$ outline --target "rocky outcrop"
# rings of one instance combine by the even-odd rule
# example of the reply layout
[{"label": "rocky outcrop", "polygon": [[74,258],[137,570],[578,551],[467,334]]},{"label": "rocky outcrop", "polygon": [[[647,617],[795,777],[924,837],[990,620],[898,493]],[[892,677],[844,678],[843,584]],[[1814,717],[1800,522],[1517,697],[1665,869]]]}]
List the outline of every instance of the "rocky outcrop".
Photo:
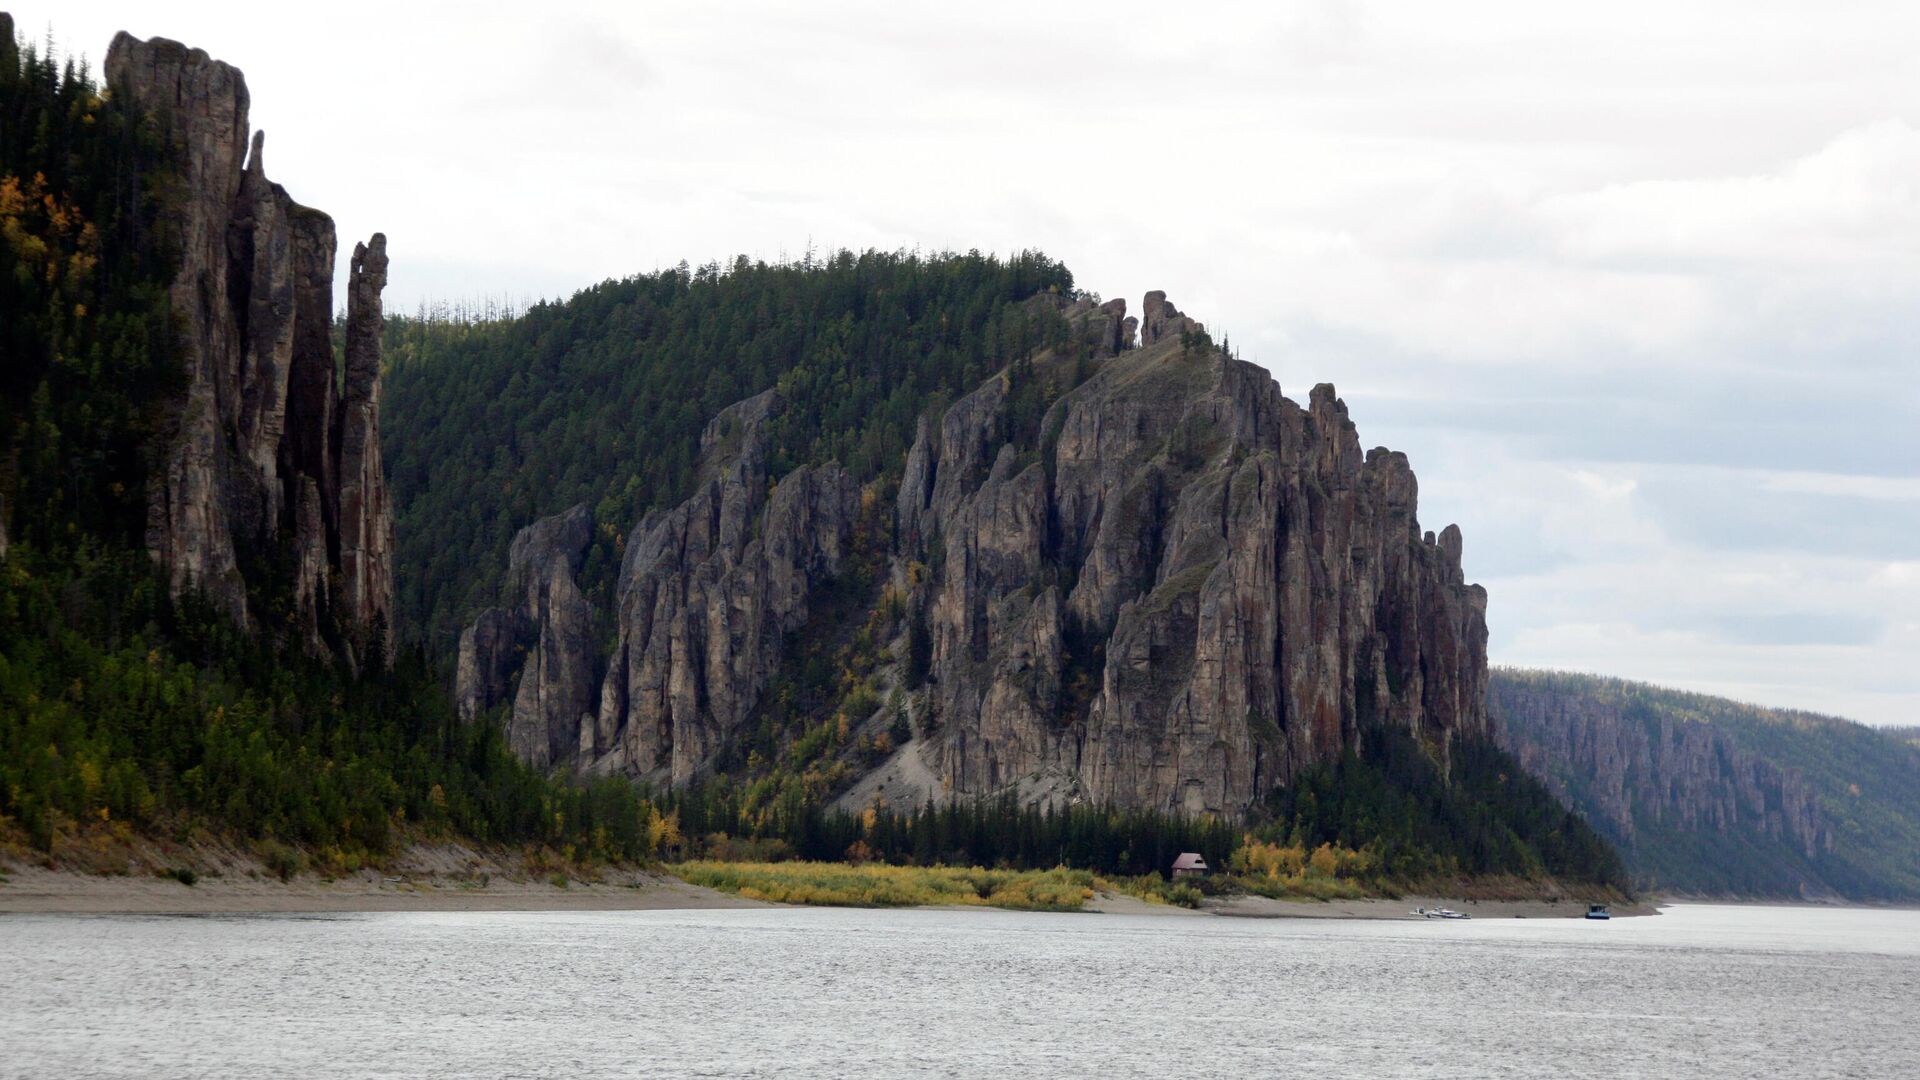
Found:
[{"label": "rocky outcrop", "polygon": [[1201,324],[1183,315],[1172,303],[1168,302],[1163,291],[1156,290],[1147,293],[1143,301],[1142,320],[1139,325],[1140,335],[1140,344],[1144,347],[1152,346],[1170,338],[1177,339],[1182,332],[1198,332],[1204,328]]},{"label": "rocky outcrop", "polygon": [[458,644],[455,679],[455,707],[462,720],[472,722],[483,713],[510,698],[530,640],[531,627],[521,609],[494,607],[482,610],[463,631]]},{"label": "rocky outcrop", "polygon": [[1200,329],[1157,293],[1147,296],[1140,347],[1111,359],[1053,406],[1042,427],[1058,435],[1036,447],[993,446],[1007,380],[998,378],[955,404],[910,452],[898,510],[910,536],[940,562],[925,611],[933,639],[926,715],[936,733],[927,752],[948,790],[996,792],[1048,771],[1074,774],[1085,799],[1170,810],[1239,814],[1306,765],[1353,745],[1369,722],[1407,727],[1443,754],[1453,732],[1484,729],[1485,593],[1461,577],[1459,531],[1421,534],[1415,516],[1416,484],[1404,456],[1380,449],[1363,455],[1354,429],[1331,386],[1316,387],[1305,410],[1285,398],[1266,372],[1211,349],[1188,349],[1181,334]]},{"label": "rocky outcrop", "polygon": [[583,723],[590,722],[598,664],[593,640],[594,610],[576,582],[592,533],[592,516],[584,504],[521,529],[511,543],[509,572],[504,588],[507,605],[484,610],[461,635],[456,668],[456,706],[462,718],[470,721],[507,699],[513,703],[507,722],[508,744],[520,757],[540,767],[572,759]]},{"label": "rocky outcrop", "polygon": [[187,389],[169,408],[169,436],[151,484],[147,545],[178,593],[197,590],[243,627],[257,624],[248,586],[266,586],[283,551],[291,555],[299,637],[313,651],[334,650],[357,663],[385,650],[393,611],[392,526],[377,441],[385,238],[378,234],[356,249],[349,299],[345,380],[336,379],[332,339],[335,228],[328,216],[297,204],[264,173],[262,133],[249,137],[247,87],[239,70],[166,38],[141,41],[122,32],[109,48],[104,73],[114,95],[164,117],[178,145],[182,193],[175,224],[181,264],[170,291],[181,329]]},{"label": "rocky outcrop", "polygon": [[582,728],[578,760],[584,766],[683,783],[699,774],[743,722],[780,666],[787,634],[804,624],[817,591],[840,573],[860,503],[856,483],[838,464],[803,466],[770,485],[766,423],[783,405],[771,390],[730,407],[711,422],[702,435],[700,481],[696,494],[673,510],[649,514],[628,537],[618,587],[618,639],[607,671],[595,722]]},{"label": "rocky outcrop", "polygon": [[356,244],[350,267],[344,369],[337,427],[338,480],[337,517],[339,596],[349,622],[357,626],[390,620],[392,606],[394,533],[379,439],[379,411],[384,320],[381,299],[388,264],[384,234],[375,233],[366,244]]},{"label": "rocky outcrop", "polygon": [[699,486],[693,496],[671,511],[650,513],[628,536],[617,591],[617,643],[604,666],[593,648],[593,613],[576,581],[592,525],[584,506],[524,528],[513,541],[506,592],[511,605],[485,610],[462,632],[455,693],[461,715],[470,720],[512,695],[508,740],[520,756],[534,763],[684,782],[698,774],[749,714],[780,665],[787,634],[802,625],[817,591],[840,572],[858,507],[858,488],[837,465],[803,467],[770,485],[766,423],[783,407],[778,395],[768,391],[719,413],[702,434]]},{"label": "rocky outcrop", "polygon": [[1714,724],[1681,716],[1678,710],[1636,698],[1631,685],[1541,674],[1504,672],[1493,681],[1490,699],[1501,743],[1525,766],[1631,856],[1646,832],[1710,835],[1749,845],[1781,844],[1811,860],[1832,849],[1834,839],[1814,788],[1798,773],[1747,751]]},{"label": "rocky outcrop", "polygon": [[[1422,533],[1416,518],[1417,486],[1404,455],[1380,449],[1365,453],[1332,386],[1315,387],[1305,408],[1285,398],[1267,373],[1215,350],[1195,323],[1154,292],[1137,324],[1123,304],[1045,298],[1084,330],[1092,353],[1045,354],[994,377],[921,426],[899,472],[889,579],[928,645],[923,675],[902,663],[889,682],[913,693],[915,761],[894,773],[929,777],[928,790],[1082,799],[1197,813],[1241,814],[1305,767],[1355,745],[1374,723],[1408,729],[1443,757],[1457,732],[1485,732],[1485,592],[1463,580],[1459,529]],[[678,508],[650,513],[628,538],[618,590],[618,637],[591,724],[582,723],[573,765],[683,783],[711,767],[779,671],[785,635],[803,624],[821,589],[841,571],[860,501],[853,481],[835,464],[800,467],[770,486],[765,426],[782,405],[771,391],[725,410],[705,430],[699,490]],[[469,628],[461,648],[462,706],[503,695],[513,654],[498,643],[545,633],[543,617],[524,604],[517,614],[487,613]],[[1010,412],[1028,379],[1068,388],[1034,431],[1014,431]],[[553,663],[536,655],[529,674]]]}]

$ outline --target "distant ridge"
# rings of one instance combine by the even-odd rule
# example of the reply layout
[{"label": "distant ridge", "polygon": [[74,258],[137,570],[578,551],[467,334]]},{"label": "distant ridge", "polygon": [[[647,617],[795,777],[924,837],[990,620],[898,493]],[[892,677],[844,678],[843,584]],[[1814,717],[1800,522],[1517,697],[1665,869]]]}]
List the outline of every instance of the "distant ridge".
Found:
[{"label": "distant ridge", "polygon": [[1877,729],[1839,718],[1757,706],[1630,681],[1557,672],[1495,669],[1490,677],[1489,702],[1502,744],[1615,844],[1640,882],[1666,891],[1704,895],[1895,901],[1920,900],[1920,728]]}]

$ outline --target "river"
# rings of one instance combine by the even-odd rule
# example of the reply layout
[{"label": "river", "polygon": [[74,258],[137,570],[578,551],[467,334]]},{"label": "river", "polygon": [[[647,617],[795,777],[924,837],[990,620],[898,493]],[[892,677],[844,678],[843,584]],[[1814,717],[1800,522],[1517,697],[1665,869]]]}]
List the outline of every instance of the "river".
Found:
[{"label": "river", "polygon": [[1563,1077],[1920,1077],[1920,911],[1684,905],[1656,917],[1611,920],[1355,921],[824,909],[514,913],[408,913],[240,916],[0,916],[0,1077],[632,1077],[636,1076]]}]

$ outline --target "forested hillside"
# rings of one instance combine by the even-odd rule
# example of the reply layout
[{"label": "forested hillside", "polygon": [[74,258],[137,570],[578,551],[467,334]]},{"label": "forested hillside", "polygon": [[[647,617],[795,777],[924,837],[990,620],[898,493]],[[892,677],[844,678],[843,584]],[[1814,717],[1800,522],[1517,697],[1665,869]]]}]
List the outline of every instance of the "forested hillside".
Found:
[{"label": "forested hillside", "polygon": [[106,101],[87,71],[16,46],[10,22],[0,15],[0,253],[8,269],[0,281],[0,483],[0,553],[9,539],[51,550],[137,543],[144,523],[147,460],[161,397],[180,383],[168,289],[176,246],[163,205],[179,182],[166,133],[157,124]]},{"label": "forested hillside", "polygon": [[[124,873],[151,845],[243,844],[277,873],[337,873],[379,861],[410,842],[441,838],[524,847],[559,865],[725,852],[726,837],[825,859],[892,825],[797,800],[749,814],[725,786],[651,794],[626,780],[542,776],[509,754],[498,726],[457,720],[444,674],[417,648],[399,648],[391,663],[358,669],[291,636],[245,628],[192,589],[177,597],[146,545],[149,493],[186,383],[183,317],[168,295],[183,262],[177,235],[191,199],[172,115],[136,109],[133,94],[108,94],[87,70],[15,45],[11,21],[0,13],[0,329],[6,353],[0,406],[0,855]],[[624,510],[649,504],[646,485],[681,490],[707,404],[777,380],[801,403],[781,427],[787,461],[835,453],[872,476],[911,430],[920,403],[1061,331],[1045,307],[1017,310],[1015,300],[1072,287],[1064,269],[1043,259],[843,257],[817,265],[654,277],[607,285],[501,326],[397,324],[403,369],[451,338],[489,339],[501,384],[467,400],[480,422],[510,433],[519,413],[610,436],[604,444],[520,424],[537,466],[566,472],[570,447],[623,463],[609,493],[585,467],[571,470],[575,489]],[[907,844],[892,857],[1051,866],[1065,858],[1120,872],[1152,869],[1167,848],[1202,847],[1223,861],[1238,837],[1222,824],[1087,809],[1070,817],[959,805],[899,823]],[[634,324],[647,326],[666,368],[601,369],[546,394],[518,365],[583,338],[612,348]],[[442,509],[462,528],[517,512],[511,476],[480,466],[470,478],[434,463]],[[237,552],[248,566],[245,608],[271,625],[292,619],[287,554],[267,546]],[[444,434],[471,440],[455,463],[490,453],[487,428],[451,425]],[[240,77],[171,43],[154,44],[174,61],[214,66],[215,81],[233,90]],[[498,482],[496,500],[476,498],[482,478]],[[607,393],[640,383],[638,397]]]},{"label": "forested hillside", "polygon": [[[284,874],[358,868],[416,840],[454,837],[586,863],[739,850],[1047,867],[1064,859],[1118,874],[1158,869],[1174,849],[1200,849],[1223,863],[1254,827],[1276,865],[1336,862],[1381,884],[1458,874],[1556,876],[1607,884],[1619,876],[1610,852],[1474,729],[1481,595],[1458,578],[1458,532],[1422,538],[1403,457],[1363,454],[1329,386],[1308,413],[1151,295],[1143,339],[1159,345],[1113,362],[1133,344],[1123,308],[1077,292],[1065,267],[1040,256],[842,254],[775,266],[683,268],[594,287],[514,319],[386,321],[385,410],[380,349],[384,238],[358,246],[345,321],[331,325],[333,222],[266,179],[239,71],[172,41],[116,38],[109,93],[84,70],[18,47],[0,15],[0,853],[123,873],[139,843],[244,845]],[[896,725],[875,688],[881,666],[912,672],[913,635],[896,576],[925,628],[925,589],[949,564],[941,537],[967,537],[960,519],[930,528],[960,497],[990,509],[998,485],[1075,467],[1058,445],[1100,427],[1100,409],[1131,417],[1103,466],[1101,448],[1082,438],[1089,559],[1127,567],[1121,589],[1153,594],[1130,606],[1171,632],[1204,583],[1192,566],[1156,591],[1154,563],[1213,543],[1157,537],[1183,492],[1225,494],[1231,475],[1281,492],[1280,447],[1318,439],[1326,483],[1293,481],[1293,498],[1361,501],[1372,539],[1343,538],[1364,562],[1391,547],[1394,566],[1450,621],[1422,626],[1391,604],[1407,653],[1454,665],[1457,678],[1428,680],[1434,711],[1406,696],[1405,679],[1365,688],[1365,717],[1353,712],[1298,744],[1325,749],[1239,780],[1233,814],[1200,803],[1093,797],[1056,807],[1005,790],[866,809],[836,806],[832,764],[874,764],[886,745],[847,721]],[[663,522],[700,485],[752,484],[687,528],[743,536],[766,517],[834,511],[848,560],[817,578],[781,577],[820,604],[760,676],[808,691],[757,707],[734,686],[768,744],[722,748],[651,791],[627,777],[549,775],[515,756],[493,714],[459,717],[449,699],[447,661],[459,622],[495,599],[516,530],[584,502],[590,526],[577,574],[611,637],[619,568],[635,522]],[[969,580],[996,596],[958,601],[956,609],[1057,603],[1071,580],[1059,567]],[[381,441],[397,520],[398,554],[388,579]],[[1086,685],[1053,701],[1058,729],[1087,710]],[[913,679],[976,661],[935,650]],[[1259,500],[1238,500],[1251,528],[1282,516]],[[1042,519],[1014,537],[1053,550],[1053,527]],[[1112,364],[1071,421],[1065,398]],[[897,502],[933,481],[980,489]],[[1257,409],[1234,409],[1234,388],[1257,382]],[[377,595],[389,582],[399,601],[390,623]]]},{"label": "forested hillside", "polygon": [[[495,730],[455,727],[442,680],[404,654],[391,669],[355,673],[265,633],[247,633],[192,591],[177,597],[145,545],[151,485],[185,381],[182,322],[168,291],[180,264],[184,150],[167,112],[141,112],[125,94],[107,94],[86,69],[16,44],[10,19],[0,13],[0,448],[0,850],[97,860],[124,872],[128,843],[144,837],[236,839],[260,845],[290,871],[308,859],[337,868],[380,856],[423,829],[500,842],[572,845],[581,857],[646,855],[648,806],[630,785],[612,782],[590,790],[541,778],[509,755]],[[290,619],[291,573],[283,552],[264,547],[240,553],[256,569],[249,609]]]},{"label": "forested hillside", "polygon": [[[721,649],[740,648],[741,629],[683,650],[730,674],[695,697],[741,699],[746,720],[721,733],[712,759],[671,780],[695,783],[694,807],[724,801],[724,833],[828,857],[856,838],[882,858],[926,858],[914,836],[928,803],[877,806],[863,829],[824,806],[926,729],[906,703],[929,677],[925,620],[909,618],[908,586],[931,567],[898,558],[894,504],[905,470],[934,467],[908,451],[963,412],[945,452],[978,443],[979,468],[940,465],[941,484],[980,480],[996,455],[1017,468],[1051,469],[1066,396],[1104,378],[1103,394],[1139,396],[1122,431],[1177,427],[1169,468],[1193,471],[1220,448],[1200,388],[1214,371],[1271,385],[1265,374],[1239,364],[1163,300],[1148,302],[1158,349],[1115,356],[1133,335],[1113,309],[1076,296],[1070,274],[1045,259],[840,253],[818,262],[669,271],[596,287],[505,321],[390,319],[389,443],[400,535],[402,605],[442,656],[461,622],[483,615],[471,638],[479,717],[504,696],[528,756],[565,762],[610,642],[580,642],[580,613],[617,613],[616,576],[624,560],[660,558],[627,550],[657,508],[690,531],[661,551],[711,551],[707,530],[752,530],[775,513],[765,493],[803,465],[861,486],[837,570],[814,597],[821,604],[792,635],[765,701],[755,706],[742,666],[761,662],[753,651],[715,665]],[[1364,851],[1375,874],[1398,881],[1457,874],[1560,875],[1573,881],[1623,881],[1612,850],[1490,744],[1459,735],[1449,768],[1409,736],[1385,728],[1369,733],[1364,754],[1333,755],[1252,813],[1264,840],[1308,852],[1321,845]],[[1019,821],[1019,840],[989,829],[969,849],[1020,860],[1048,829],[1033,805],[1012,814],[993,796],[982,821]],[[496,649],[512,667],[539,655],[515,691],[484,674]],[[675,564],[659,584],[664,596],[700,589],[703,570]],[[1335,434],[1352,431],[1332,395],[1315,392],[1315,419]],[[761,490],[683,505],[697,474],[721,491]],[[756,611],[762,602],[749,589],[715,612]],[[766,548],[798,555],[809,541],[784,534]],[[1139,489],[1179,491],[1183,480],[1151,476]],[[720,575],[753,563],[751,553],[730,550]],[[685,625],[703,628],[737,614],[688,614]],[[1026,577],[1007,586],[1031,601],[1043,582]],[[1081,683],[1098,674],[1098,652],[1087,651]],[[1054,731],[1075,723],[1070,696],[1065,715],[1048,721]],[[579,541],[580,504],[592,521],[591,538]],[[1071,586],[1071,571],[1044,572]]]},{"label": "forested hillside", "polygon": [[1062,340],[1070,330],[1049,307],[1022,303],[1039,293],[1071,294],[1075,283],[1066,268],[1036,253],[1012,257],[845,252],[783,266],[739,260],[727,267],[680,268],[594,286],[563,302],[540,304],[516,319],[476,322],[392,317],[388,326],[387,451],[397,515],[400,622],[437,657],[450,658],[462,621],[494,601],[514,531],[539,518],[585,502],[597,526],[582,578],[588,597],[605,612],[626,531],[646,510],[682,501],[690,489],[702,429],[724,406],[777,386],[788,406],[774,422],[774,481],[804,462],[838,460],[861,482],[901,465],[918,418],[1035,348]]},{"label": "forested hillside", "polygon": [[1627,681],[1566,673],[1495,670],[1490,693],[1505,745],[1619,847],[1634,875],[1645,884],[1682,893],[1910,901],[1920,897],[1920,747],[1902,734],[1816,714],[1767,708]]}]

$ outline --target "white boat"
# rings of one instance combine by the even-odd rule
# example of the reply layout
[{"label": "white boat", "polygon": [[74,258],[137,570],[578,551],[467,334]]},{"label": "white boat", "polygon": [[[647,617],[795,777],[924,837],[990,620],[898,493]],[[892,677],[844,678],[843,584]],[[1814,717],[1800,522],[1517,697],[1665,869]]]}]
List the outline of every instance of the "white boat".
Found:
[{"label": "white boat", "polygon": [[1414,915],[1432,919],[1471,919],[1472,915],[1444,908],[1427,909],[1422,907],[1415,910]]}]

